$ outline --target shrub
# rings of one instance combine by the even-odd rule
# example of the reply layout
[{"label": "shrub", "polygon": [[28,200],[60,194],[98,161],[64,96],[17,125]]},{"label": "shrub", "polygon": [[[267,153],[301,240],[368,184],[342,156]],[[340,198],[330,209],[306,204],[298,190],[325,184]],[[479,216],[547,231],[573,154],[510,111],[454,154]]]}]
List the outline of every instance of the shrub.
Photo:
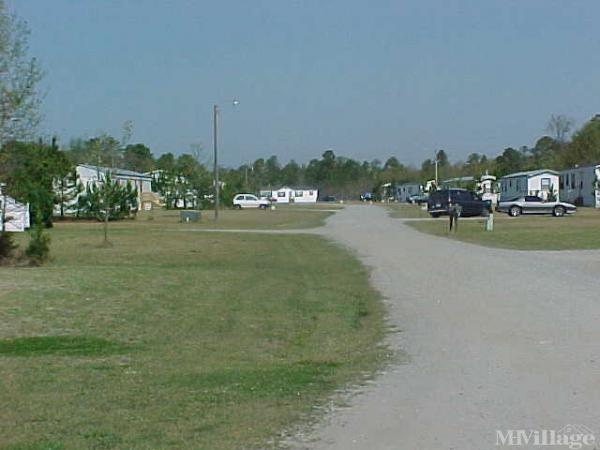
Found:
[{"label": "shrub", "polygon": [[24,254],[28,257],[30,265],[40,265],[49,259],[50,247],[49,249],[50,240],[50,236],[44,232],[44,229],[42,225],[38,223],[33,228],[31,232],[31,238]]},{"label": "shrub", "polygon": [[14,251],[17,247],[16,243],[14,242],[13,235],[7,232],[0,232],[0,264],[10,259],[13,255]]}]

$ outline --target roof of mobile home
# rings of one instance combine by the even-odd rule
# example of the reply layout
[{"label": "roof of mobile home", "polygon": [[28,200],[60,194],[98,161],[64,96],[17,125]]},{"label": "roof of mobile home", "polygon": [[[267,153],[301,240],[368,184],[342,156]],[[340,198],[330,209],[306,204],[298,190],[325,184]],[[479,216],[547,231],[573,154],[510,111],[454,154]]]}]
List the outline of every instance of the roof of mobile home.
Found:
[{"label": "roof of mobile home", "polygon": [[500,179],[502,179],[520,177],[525,177],[529,178],[540,175],[547,174],[559,175],[559,172],[558,172],[554,170],[544,169],[539,169],[541,170],[527,171],[514,173],[506,175]]},{"label": "roof of mobile home", "polygon": [[97,166],[86,164],[81,164],[78,166],[97,171],[104,173],[109,172],[115,176],[119,176],[131,178],[135,178],[146,179],[150,180],[152,178],[151,175],[120,168],[112,168]]}]

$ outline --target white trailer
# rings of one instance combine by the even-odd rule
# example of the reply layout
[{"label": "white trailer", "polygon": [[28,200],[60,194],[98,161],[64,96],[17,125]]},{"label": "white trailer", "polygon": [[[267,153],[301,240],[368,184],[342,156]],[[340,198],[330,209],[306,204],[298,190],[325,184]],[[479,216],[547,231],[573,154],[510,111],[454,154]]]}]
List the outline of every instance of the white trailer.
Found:
[{"label": "white trailer", "polygon": [[560,172],[560,200],[566,202],[575,204],[581,206],[586,206],[600,208],[600,164],[588,166],[571,168]]},{"label": "white trailer", "polygon": [[30,217],[29,206],[19,202],[7,195],[3,195],[0,190],[0,230],[10,232],[23,232],[30,227]]}]

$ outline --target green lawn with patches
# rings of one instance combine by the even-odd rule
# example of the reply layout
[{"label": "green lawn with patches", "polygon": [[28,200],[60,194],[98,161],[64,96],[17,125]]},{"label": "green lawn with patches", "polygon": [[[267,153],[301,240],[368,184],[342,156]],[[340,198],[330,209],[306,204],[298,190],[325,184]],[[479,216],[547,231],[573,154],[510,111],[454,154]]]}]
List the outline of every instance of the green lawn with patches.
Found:
[{"label": "green lawn with patches", "polygon": [[[293,229],[312,228],[324,225],[325,219],[341,207],[337,206],[326,207],[326,205],[316,204],[314,205],[277,205],[275,210],[245,209],[241,210],[223,209],[219,211],[219,219],[215,223],[213,210],[201,210],[201,220],[197,223],[186,223],[188,227],[228,229]],[[142,221],[155,221],[162,226],[179,224],[180,212],[176,210],[157,210],[153,212],[141,212],[138,218]]]},{"label": "green lawn with patches", "polygon": [[404,203],[392,203],[387,205],[390,217],[395,218],[429,218],[430,216],[425,209],[424,211],[421,206]]},{"label": "green lawn with patches", "polygon": [[337,388],[361,380],[382,361],[383,309],[376,293],[369,287],[367,271],[346,251],[319,237],[306,235],[267,235],[187,232],[168,215],[157,219],[111,223],[111,247],[101,247],[101,225],[92,223],[60,223],[51,231],[53,262],[39,268],[0,268],[0,424],[0,448],[11,450],[122,449],[206,449],[277,448],[276,440],[281,431],[304,420]]},{"label": "green lawn with patches", "polygon": [[592,208],[579,208],[575,215],[558,218],[551,216],[522,216],[514,218],[498,213],[494,214],[495,229],[491,232],[484,231],[484,218],[473,220],[461,220],[457,233],[448,233],[448,218],[444,217],[434,221],[416,221],[408,224],[420,231],[438,236],[448,237],[462,241],[486,246],[525,250],[558,250],[581,249],[600,249],[600,211]]}]

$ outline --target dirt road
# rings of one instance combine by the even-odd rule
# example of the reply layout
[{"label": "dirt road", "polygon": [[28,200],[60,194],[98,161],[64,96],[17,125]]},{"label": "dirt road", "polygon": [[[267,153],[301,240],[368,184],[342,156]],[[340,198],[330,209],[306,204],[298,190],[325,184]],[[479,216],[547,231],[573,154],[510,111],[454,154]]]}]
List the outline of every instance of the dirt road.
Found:
[{"label": "dirt road", "polygon": [[320,232],[354,250],[366,265],[372,268],[372,281],[386,298],[390,322],[401,330],[390,337],[390,346],[409,355],[407,362],[389,368],[360,394],[352,398],[349,406],[333,413],[307,437],[293,446],[299,449],[365,449],[369,450],[438,449],[482,450],[496,447],[496,430],[521,429],[560,429],[568,424],[585,425],[600,438],[600,251],[558,252],[523,252],[485,248],[421,234],[396,219],[388,218],[384,209],[374,206],[351,206],[334,215]]}]

